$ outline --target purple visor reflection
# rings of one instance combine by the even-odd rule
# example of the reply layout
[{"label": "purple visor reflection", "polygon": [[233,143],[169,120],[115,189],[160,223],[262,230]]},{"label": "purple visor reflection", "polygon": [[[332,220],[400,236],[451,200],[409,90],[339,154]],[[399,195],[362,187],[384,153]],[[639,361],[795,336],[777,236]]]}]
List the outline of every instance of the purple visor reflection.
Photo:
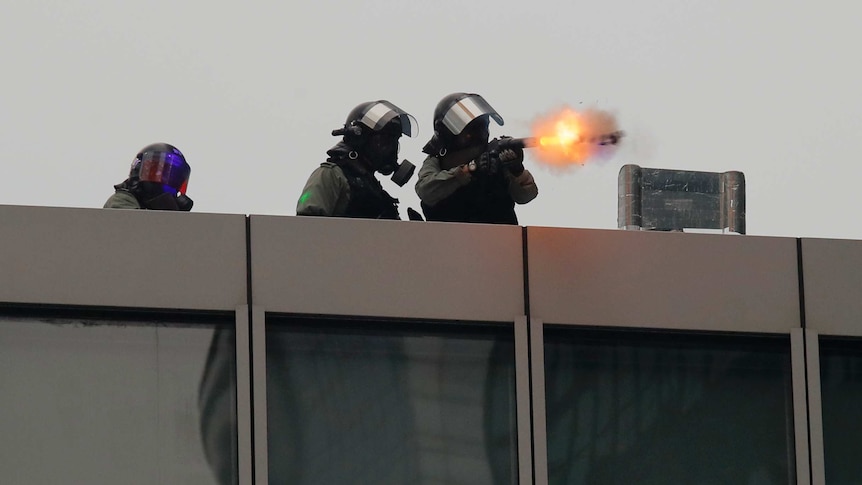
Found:
[{"label": "purple visor reflection", "polygon": [[166,192],[176,192],[181,194],[185,194],[190,174],[190,167],[187,163],[182,155],[176,153],[156,152],[150,152],[142,154],[141,167],[139,179],[144,182],[150,182],[161,184],[164,188]]}]

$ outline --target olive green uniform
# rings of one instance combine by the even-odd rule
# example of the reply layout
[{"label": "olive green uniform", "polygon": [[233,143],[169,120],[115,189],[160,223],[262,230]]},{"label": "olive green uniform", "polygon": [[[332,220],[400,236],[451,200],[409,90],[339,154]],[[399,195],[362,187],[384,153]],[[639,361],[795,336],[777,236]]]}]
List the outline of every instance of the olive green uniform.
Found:
[{"label": "olive green uniform", "polygon": [[142,209],[141,205],[135,197],[129,191],[119,189],[104,203],[103,208],[122,209]]},{"label": "olive green uniform", "polygon": [[296,215],[327,216],[339,216],[345,214],[350,198],[350,189],[348,181],[342,169],[336,164],[332,162],[323,162],[310,176],[303,189],[302,194],[297,202]]}]

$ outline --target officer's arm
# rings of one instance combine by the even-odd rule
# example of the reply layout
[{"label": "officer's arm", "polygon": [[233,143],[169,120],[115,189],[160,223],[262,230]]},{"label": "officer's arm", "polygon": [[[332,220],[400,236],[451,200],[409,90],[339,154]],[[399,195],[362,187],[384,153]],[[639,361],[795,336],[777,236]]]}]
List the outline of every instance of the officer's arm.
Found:
[{"label": "officer's arm", "polygon": [[512,175],[508,172],[507,176],[509,181],[509,193],[513,200],[518,204],[524,204],[529,202],[535,198],[538,194],[538,189],[533,177],[528,170],[524,170],[520,175],[516,176]]},{"label": "officer's arm", "polygon": [[422,167],[419,172],[418,179],[415,186],[416,193],[422,201],[430,206],[434,206],[439,202],[453,194],[457,189],[469,183],[471,179],[471,174],[463,165],[447,170],[441,170],[439,159],[430,155],[423,163]]},{"label": "officer's arm", "polygon": [[324,164],[317,168],[310,176],[297,203],[296,211],[297,215],[326,216],[338,216],[346,207],[349,196],[349,186],[346,178],[338,167],[334,165]]}]

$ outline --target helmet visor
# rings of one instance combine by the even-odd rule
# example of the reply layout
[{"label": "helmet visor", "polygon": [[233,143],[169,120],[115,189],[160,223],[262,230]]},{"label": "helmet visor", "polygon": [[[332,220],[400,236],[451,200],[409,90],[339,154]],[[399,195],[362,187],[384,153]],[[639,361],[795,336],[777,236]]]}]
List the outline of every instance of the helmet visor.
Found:
[{"label": "helmet visor", "polygon": [[505,123],[503,119],[480,95],[475,94],[471,94],[459,100],[451,107],[447,111],[443,117],[442,121],[445,127],[454,135],[459,135],[469,123],[480,116],[487,115],[501,126]]},{"label": "helmet visor", "polygon": [[144,182],[150,182],[161,184],[165,192],[169,192],[185,194],[190,174],[190,167],[187,163],[182,155],[176,153],[156,152],[147,152],[142,155],[139,179]]},{"label": "helmet visor", "polygon": [[418,123],[414,117],[388,101],[379,101],[370,106],[361,119],[362,123],[376,131],[381,129],[397,117],[401,125],[401,133],[409,137],[417,136],[418,132]]}]

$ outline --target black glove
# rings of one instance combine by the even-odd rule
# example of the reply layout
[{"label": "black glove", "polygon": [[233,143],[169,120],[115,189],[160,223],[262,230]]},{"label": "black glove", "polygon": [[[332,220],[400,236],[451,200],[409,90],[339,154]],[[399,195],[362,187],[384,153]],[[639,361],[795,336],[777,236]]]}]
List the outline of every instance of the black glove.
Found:
[{"label": "black glove", "polygon": [[471,172],[482,174],[492,174],[496,173],[499,165],[499,159],[491,152],[485,151],[479,157],[469,163],[468,167]]},{"label": "black glove", "polygon": [[524,170],[523,162],[524,158],[524,150],[519,148],[515,149],[508,148],[503,150],[499,154],[499,160],[502,165],[508,168],[509,172],[516,176],[520,175]]}]

